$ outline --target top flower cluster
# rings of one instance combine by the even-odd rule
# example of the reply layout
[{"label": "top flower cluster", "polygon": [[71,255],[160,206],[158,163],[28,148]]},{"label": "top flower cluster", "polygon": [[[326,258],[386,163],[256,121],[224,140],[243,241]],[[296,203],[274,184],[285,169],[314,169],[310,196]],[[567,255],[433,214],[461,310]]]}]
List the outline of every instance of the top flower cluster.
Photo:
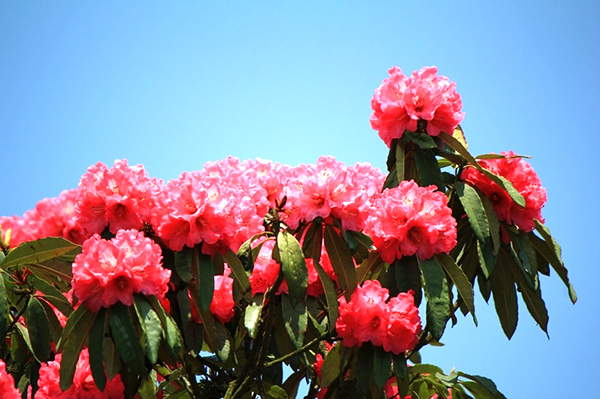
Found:
[{"label": "top flower cluster", "polygon": [[432,136],[437,136],[441,131],[451,134],[464,117],[461,98],[455,89],[456,84],[444,76],[437,76],[437,67],[425,67],[408,77],[403,74],[400,68],[392,67],[389,71],[390,77],[385,79],[375,93],[371,101],[373,112],[370,118],[372,128],[377,131],[389,148],[393,139],[399,139],[405,131],[417,131],[419,120],[426,121],[426,133]]}]

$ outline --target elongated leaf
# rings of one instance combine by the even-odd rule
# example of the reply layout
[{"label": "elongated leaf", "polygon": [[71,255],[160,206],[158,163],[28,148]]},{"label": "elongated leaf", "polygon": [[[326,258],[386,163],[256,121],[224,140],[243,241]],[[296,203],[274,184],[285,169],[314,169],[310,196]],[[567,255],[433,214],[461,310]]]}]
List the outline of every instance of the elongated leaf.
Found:
[{"label": "elongated leaf", "polygon": [[23,243],[9,252],[0,264],[3,269],[13,266],[40,263],[45,261],[71,252],[77,250],[80,246],[62,238],[56,237],[48,237],[32,241]]},{"label": "elongated leaf", "polygon": [[402,143],[398,141],[395,147],[395,169],[397,177],[397,181],[398,185],[400,181],[405,180],[406,176],[405,164],[406,152],[406,143]]},{"label": "elongated leaf", "polygon": [[415,159],[419,180],[419,185],[424,186],[435,185],[440,191],[444,192],[444,183],[438,163],[433,150],[429,149],[422,149],[416,146],[414,150]]},{"label": "elongated leaf", "polygon": [[323,286],[327,304],[328,322],[330,332],[333,332],[339,314],[338,307],[339,309],[339,304],[335,287],[334,283],[324,270],[319,263],[315,260],[313,263],[316,270]]},{"label": "elongated leaf", "polygon": [[217,344],[217,349],[216,353],[218,358],[224,363],[228,361],[232,353],[232,340],[227,330],[219,320],[215,318],[214,323],[215,330],[216,334]]},{"label": "elongated leaf", "polygon": [[[561,249],[550,233],[548,228],[537,220],[535,220],[535,230],[539,232],[544,239],[544,241],[534,239],[535,235],[531,234],[530,238],[536,249],[550,264],[562,280],[568,289],[569,296],[573,304],[577,302],[577,295],[568,278],[568,272],[562,260],[561,253]],[[546,245],[541,245],[543,241]]]},{"label": "elongated leaf", "polygon": [[210,256],[203,254],[199,251],[197,251],[197,259],[196,263],[197,267],[198,284],[199,292],[199,304],[204,312],[208,312],[214,295],[214,267]]},{"label": "elongated leaf", "polygon": [[419,306],[422,300],[421,273],[417,262],[416,257],[403,257],[400,259],[395,261],[388,271],[391,270],[395,273],[396,284],[399,292],[408,292],[413,289],[414,294],[415,306]]},{"label": "elongated leaf", "polygon": [[289,295],[283,294],[282,297],[282,312],[285,328],[292,342],[296,348],[302,347],[308,324],[308,316],[306,306]]},{"label": "elongated leaf", "polygon": [[147,296],[146,298],[160,319],[163,326],[163,331],[171,356],[178,357],[182,344],[182,338],[179,330],[170,315],[168,315],[158,300],[155,296]]},{"label": "elongated leaf", "polygon": [[482,193],[478,191],[479,195],[485,211],[490,230],[490,234],[494,248],[493,254],[496,255],[501,245],[500,234],[500,223],[497,217],[497,215],[490,200],[487,196]]},{"label": "elongated leaf", "polygon": [[33,272],[38,277],[40,277],[48,282],[56,284],[60,286],[68,288],[68,284],[72,279],[72,262],[66,261],[60,258],[53,258],[40,263],[33,263],[27,264],[27,268]]},{"label": "elongated leaf", "polygon": [[382,347],[374,347],[373,366],[373,374],[375,383],[379,390],[383,388],[383,387],[390,377],[392,370],[392,353],[390,352],[384,351]]},{"label": "elongated leaf", "polygon": [[240,260],[237,255],[230,250],[225,253],[225,259],[227,263],[231,269],[233,274],[234,280],[239,287],[243,298],[248,302],[250,302],[251,288],[247,272],[245,270]]},{"label": "elongated leaf", "polygon": [[497,314],[500,320],[505,335],[510,339],[514,333],[518,320],[518,305],[514,279],[511,272],[511,267],[508,262],[515,262],[503,249],[499,253],[499,263],[494,270],[494,272],[490,278],[492,294]]},{"label": "elongated leaf", "polygon": [[38,297],[39,301],[43,307],[49,322],[49,331],[51,338],[52,342],[58,342],[62,334],[63,328],[55,313],[54,308],[47,302],[45,297]]},{"label": "elongated leaf", "polygon": [[299,300],[303,300],[306,295],[306,290],[308,283],[308,271],[302,250],[296,238],[287,231],[283,230],[277,236],[277,243],[276,247],[279,252],[279,256],[282,271],[288,286],[290,295]]},{"label": "elongated leaf", "polygon": [[356,368],[356,376],[357,386],[364,395],[368,393],[370,389],[370,385],[373,378],[374,350],[373,346],[368,342],[361,346],[358,350],[358,356]]},{"label": "elongated leaf", "polygon": [[134,373],[141,375],[145,374],[146,370],[144,362],[144,353],[138,339],[129,308],[119,302],[110,307],[109,314],[110,326],[114,342],[125,365]]},{"label": "elongated leaf", "polygon": [[139,322],[145,334],[145,352],[148,359],[152,364],[156,363],[158,357],[158,353],[163,336],[161,320],[144,297],[136,295],[134,298],[134,306],[139,319]]},{"label": "elongated leaf", "polygon": [[470,224],[476,236],[480,242],[485,243],[490,242],[490,227],[485,209],[480,197],[475,189],[469,185],[459,181],[455,185],[455,189],[459,199],[467,215]]},{"label": "elongated leaf", "polygon": [[482,167],[476,160],[460,142],[445,132],[441,132],[439,136],[472,165],[497,184],[504,188],[516,204],[522,207],[526,206],[524,198],[514,187],[510,181],[503,177],[496,175],[490,171]]},{"label": "elongated leaf", "polygon": [[0,337],[5,337],[8,327],[8,308],[9,310],[7,299],[5,284],[4,277],[5,273],[0,271]]},{"label": "elongated leaf", "polygon": [[[80,305],[78,309],[68,318],[67,323],[64,329],[60,342],[64,342],[62,350],[62,357],[60,367],[60,388],[64,391],[68,389],[72,384],[73,379],[80,353],[93,325],[97,314],[90,311],[84,305]],[[84,310],[80,311],[81,307]]]},{"label": "elongated leaf", "polygon": [[325,247],[329,256],[332,266],[337,277],[339,286],[345,291],[344,294],[348,302],[352,293],[357,285],[357,275],[356,270],[352,256],[343,238],[338,235],[334,228],[330,225],[325,225]]},{"label": "elongated leaf", "polygon": [[333,346],[324,358],[323,367],[322,365],[321,387],[326,388],[335,380],[339,377],[345,366],[342,361],[342,357],[341,353],[342,347],[341,340],[334,346]]},{"label": "elongated leaf", "polygon": [[192,277],[192,265],[193,261],[194,249],[184,246],[183,250],[174,253],[174,260],[175,270],[183,282],[189,283]]},{"label": "elongated leaf", "polygon": [[462,270],[454,261],[450,256],[444,253],[442,253],[435,256],[453,282],[456,287],[459,294],[463,299],[464,303],[472,315],[475,325],[477,325],[477,320],[475,315],[473,286],[472,285]]},{"label": "elongated leaf", "polygon": [[423,277],[425,294],[427,301],[426,313],[427,323],[427,327],[435,340],[439,340],[443,334],[449,315],[450,304],[449,289],[445,274],[440,264],[435,257],[424,261],[419,259],[418,263]]},{"label": "elongated leaf", "polygon": [[415,365],[410,368],[409,371],[411,375],[425,374],[429,374],[434,375],[438,373],[443,373],[443,370],[437,366],[431,364],[421,363],[416,365]]},{"label": "elongated leaf", "polygon": [[38,299],[34,297],[31,297],[24,314],[24,318],[27,326],[34,355],[38,361],[43,362],[47,361],[49,359],[51,348],[51,342],[49,322],[44,308]]},{"label": "elongated leaf", "polygon": [[[302,242],[302,248],[305,258],[312,258],[315,253],[314,248],[315,244],[318,244],[320,249],[320,242],[317,242],[317,233],[322,230],[322,224],[319,220],[319,222],[312,221],[307,228],[306,233]],[[318,261],[320,257],[320,252],[319,250],[318,254],[317,261]],[[318,237],[320,237],[322,242],[322,234]]]},{"label": "elongated leaf", "polygon": [[433,138],[433,137],[427,134],[407,131],[403,133],[400,141],[403,142],[411,141],[412,142],[422,149],[433,149],[438,147]]},{"label": "elongated leaf", "polygon": [[261,294],[256,294],[252,299],[252,303],[245,308],[244,315],[244,325],[248,331],[249,336],[253,339],[256,339],[258,331],[258,328],[262,313],[264,296]]},{"label": "elongated leaf", "polygon": [[493,273],[496,266],[497,261],[497,257],[493,253],[494,251],[492,245],[486,245],[482,244],[478,239],[476,242],[476,248],[480,266],[486,279],[489,279]]},{"label": "elongated leaf", "polygon": [[98,313],[95,321],[90,332],[89,341],[89,360],[92,376],[96,385],[100,391],[104,391],[107,381],[103,357],[106,323],[106,309],[102,308]]},{"label": "elongated leaf", "polygon": [[470,379],[477,385],[484,389],[474,391],[471,389],[475,386],[466,381],[461,384],[471,391],[478,398],[479,398],[478,394],[484,394],[483,390],[488,392],[491,396],[488,397],[495,399],[507,399],[497,388],[494,382],[488,378],[476,375],[470,375],[462,372],[458,372],[459,376]]}]

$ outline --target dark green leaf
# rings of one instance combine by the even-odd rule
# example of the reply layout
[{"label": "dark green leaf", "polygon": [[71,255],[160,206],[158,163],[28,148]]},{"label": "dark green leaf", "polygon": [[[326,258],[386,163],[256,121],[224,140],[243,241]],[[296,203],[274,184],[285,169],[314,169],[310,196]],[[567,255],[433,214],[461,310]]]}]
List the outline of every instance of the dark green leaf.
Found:
[{"label": "dark green leaf", "polygon": [[437,366],[431,364],[421,363],[420,364],[414,365],[409,369],[411,375],[426,374],[434,375],[438,373],[443,373],[443,370]]},{"label": "dark green leaf", "polygon": [[60,258],[53,258],[40,263],[31,263],[27,265],[27,268],[33,272],[36,276],[53,283],[58,286],[62,285],[66,291],[69,287],[67,284],[72,280],[72,262],[66,261]]},{"label": "dark green leaf", "polygon": [[95,321],[92,327],[89,338],[89,360],[92,376],[96,385],[100,391],[104,391],[107,382],[103,358],[103,353],[105,337],[106,321],[106,309],[102,308],[98,313]]},{"label": "dark green leaf", "polygon": [[252,302],[246,308],[244,312],[244,325],[248,331],[250,338],[256,339],[258,331],[259,322],[261,318],[263,308],[263,304],[264,296],[261,294],[257,294],[252,298]]},{"label": "dark green leaf", "polygon": [[405,142],[410,141],[414,143],[422,149],[433,149],[438,147],[433,138],[433,137],[427,134],[407,131],[402,134],[401,142]]},{"label": "dark green leaf", "polygon": [[339,304],[335,287],[334,283],[331,279],[323,269],[316,259],[313,263],[316,270],[323,286],[327,304],[327,308],[329,329],[330,333],[334,330],[337,319],[339,315],[338,308],[339,308]]},{"label": "dark green leaf", "polygon": [[308,283],[308,271],[302,250],[296,238],[287,231],[283,230],[277,236],[277,243],[276,247],[279,252],[279,257],[282,271],[288,286],[290,295],[299,300],[303,300],[306,295],[306,290]]},{"label": "dark green leaf", "polygon": [[224,363],[229,359],[232,353],[232,347],[231,342],[232,340],[228,332],[221,322],[217,318],[214,321],[214,327],[216,335],[217,343],[217,349],[216,353],[219,359]]},{"label": "dark green leaf", "polygon": [[477,191],[479,195],[485,211],[487,220],[489,224],[490,234],[494,248],[493,254],[496,255],[501,245],[500,234],[500,223],[497,217],[497,215],[489,198],[485,195],[479,191]]},{"label": "dark green leaf", "polygon": [[175,270],[183,282],[188,283],[191,281],[192,275],[192,266],[194,250],[195,249],[184,246],[182,250],[174,253],[174,258]]},{"label": "dark green leaf", "polygon": [[[478,394],[483,394],[482,398],[483,397],[487,397],[495,399],[507,399],[502,393],[498,391],[496,386],[494,382],[488,378],[476,375],[470,375],[462,372],[458,372],[459,376],[470,379],[474,382],[473,384],[468,381],[463,382],[462,385],[466,387],[470,391],[474,394],[477,399],[479,398]],[[471,389],[474,387],[474,384],[481,389],[475,391]],[[491,396],[485,396],[486,392]]]},{"label": "dark green leaf", "polygon": [[182,342],[181,334],[176,324],[173,320],[170,315],[168,315],[156,297],[157,296],[147,296],[146,298],[160,319],[163,326],[163,333],[172,356],[177,357],[181,348],[181,340]]},{"label": "dark green leaf", "polygon": [[357,385],[361,392],[365,394],[369,393],[369,387],[373,378],[374,350],[373,346],[367,342],[360,347],[358,351],[358,356],[356,368],[356,377]]},{"label": "dark green leaf", "polygon": [[[314,245],[318,244],[320,250],[320,244],[317,239],[317,233],[322,230],[322,226],[321,222],[312,221],[307,229],[302,243],[302,247],[303,253],[305,258],[312,258],[315,253],[318,257],[314,260],[319,260],[320,256],[320,251],[317,254],[314,250]],[[320,237],[322,242],[322,234],[318,237]]]},{"label": "dark green leaf", "polygon": [[111,306],[109,313],[110,326],[114,342],[124,363],[131,372],[141,375],[145,375],[146,371],[144,360],[144,353],[138,339],[129,308],[118,301],[117,303]]},{"label": "dark green leaf", "polygon": [[435,185],[440,191],[444,192],[444,181],[436,158],[432,149],[422,149],[417,146],[414,149],[415,159],[419,180],[419,184],[422,186],[426,186]]},{"label": "dark green leaf", "polygon": [[493,273],[496,266],[497,260],[496,256],[493,254],[494,250],[492,245],[486,245],[482,244],[478,239],[476,242],[477,253],[480,265],[484,275],[487,280]]},{"label": "dark green leaf", "polygon": [[145,350],[148,360],[153,364],[157,362],[158,354],[163,335],[162,324],[157,314],[146,300],[144,297],[136,295],[134,298],[134,302],[136,313],[145,335]]},{"label": "dark green leaf", "polygon": [[5,284],[4,277],[5,273],[1,271],[0,276],[0,337],[5,337],[8,327],[8,308],[9,310],[7,299]]},{"label": "dark green leaf", "polygon": [[352,256],[345,242],[331,225],[325,225],[325,247],[329,256],[333,269],[338,279],[338,285],[345,291],[344,295],[349,302],[352,293],[357,285],[357,275],[356,270]]},{"label": "dark green leaf", "polygon": [[389,173],[386,178],[383,185],[383,190],[393,188],[398,186],[399,184],[398,180],[398,176],[396,168],[394,167]]},{"label": "dark green leaf", "polygon": [[45,362],[49,359],[51,348],[51,342],[49,322],[44,308],[38,299],[32,296],[30,299],[24,314],[24,318],[28,329],[31,344],[33,352],[37,360],[41,362]]},{"label": "dark green leaf", "polygon": [[426,313],[427,323],[427,327],[434,339],[439,340],[443,334],[449,315],[450,304],[449,289],[445,273],[436,258],[432,258],[424,261],[419,259],[418,262],[423,277],[425,294],[427,301]]},{"label": "dark green leaf", "polygon": [[415,306],[419,307],[422,300],[421,273],[415,256],[411,256],[409,257],[403,257],[392,264],[388,270],[392,270],[395,275],[396,284],[399,292],[408,292],[413,289],[414,294]]},{"label": "dark green leaf", "polygon": [[214,295],[214,267],[210,256],[203,254],[199,251],[197,251],[197,268],[199,295],[199,304],[203,311],[208,312]]},{"label": "dark green leaf", "polygon": [[398,185],[400,181],[407,179],[406,178],[405,162],[406,154],[406,143],[396,142],[395,151],[395,172],[396,170]]},{"label": "dark green leaf", "polygon": [[49,302],[67,317],[72,313],[73,309],[70,303],[66,297],[57,289],[53,286],[47,282],[39,278],[35,278],[33,283],[34,287],[44,294],[44,299]]},{"label": "dark green leaf", "polygon": [[494,272],[490,278],[492,294],[494,299],[495,308],[505,334],[510,340],[516,328],[518,320],[518,304],[514,280],[511,271],[511,267],[508,262],[514,262],[510,255],[507,254],[503,248],[499,253],[499,263],[494,270]]},{"label": "dark green leaf", "polygon": [[487,243],[490,242],[490,227],[485,209],[481,199],[476,190],[471,186],[460,181],[455,183],[455,189],[459,199],[467,215],[470,224],[478,240],[483,243]]},{"label": "dark green leaf", "polygon": [[263,382],[263,386],[265,397],[269,399],[288,399],[288,396],[285,390],[281,387],[273,384],[269,384],[265,382]]},{"label": "dark green leaf", "polygon": [[386,351],[381,347],[374,347],[373,366],[373,371],[374,379],[376,386],[381,390],[390,377],[392,370],[392,353]]},{"label": "dark green leaf", "polygon": [[94,322],[97,314],[90,311],[84,305],[80,305],[71,315],[68,319],[61,338],[60,343],[63,343],[62,348],[62,356],[60,368],[60,388],[64,391],[68,389],[72,384],[73,377],[75,372],[80,353],[87,338]]},{"label": "dark green leaf", "polygon": [[[573,287],[570,283],[568,276],[568,272],[564,265],[561,255],[561,249],[550,233],[549,229],[539,221],[535,219],[535,229],[541,234],[545,241],[532,239],[535,235],[530,235],[533,244],[537,251],[541,253],[543,257],[547,260],[562,280],[568,289],[570,299],[574,304],[577,300],[577,295]],[[547,245],[542,245],[543,242]]]},{"label": "dark green leaf", "polygon": [[296,348],[302,347],[304,340],[304,336],[306,332],[308,323],[308,316],[306,307],[303,303],[296,300],[291,295],[282,294],[282,312],[285,328],[292,342]]},{"label": "dark green leaf", "polygon": [[44,308],[49,324],[51,340],[57,343],[62,335],[63,328],[55,313],[54,308],[46,301],[46,297],[42,297],[38,299]]},{"label": "dark green leaf", "polygon": [[239,287],[243,298],[248,302],[250,301],[251,290],[251,286],[249,280],[248,275],[243,266],[240,260],[237,255],[230,250],[225,253],[225,259],[227,263],[231,269],[233,274],[234,280]]},{"label": "dark green leaf", "polygon": [[459,294],[462,297],[465,304],[472,315],[476,326],[477,324],[474,307],[474,294],[472,285],[462,270],[454,261],[450,256],[444,253],[442,253],[435,256],[453,282],[456,287]]},{"label": "dark green leaf", "polygon": [[71,252],[77,250],[80,246],[62,238],[56,237],[48,237],[32,241],[23,243],[9,252],[0,264],[3,269],[13,266],[40,263],[45,261]]},{"label": "dark green leaf", "polygon": [[344,348],[340,340],[336,345],[331,348],[324,358],[323,367],[322,365],[321,387],[326,388],[335,380],[340,376],[345,366],[342,361],[342,356],[341,352]]},{"label": "dark green leaf", "polygon": [[296,398],[299,385],[302,380],[306,374],[304,370],[300,370],[291,374],[290,374],[282,386],[289,398]]}]

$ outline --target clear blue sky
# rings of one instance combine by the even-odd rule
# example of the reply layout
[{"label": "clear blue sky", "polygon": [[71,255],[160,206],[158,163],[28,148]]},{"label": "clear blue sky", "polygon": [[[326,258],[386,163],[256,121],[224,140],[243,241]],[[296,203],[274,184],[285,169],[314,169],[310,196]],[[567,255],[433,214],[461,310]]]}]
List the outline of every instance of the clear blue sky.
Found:
[{"label": "clear blue sky", "polygon": [[131,164],[143,163],[150,174],[168,181],[186,170],[199,170],[205,162],[232,155],[243,159],[259,157],[293,165],[315,162],[319,155],[331,155],[349,164],[365,160],[384,169],[387,149],[369,125],[371,95],[394,64],[407,73],[432,64],[457,84],[466,114],[463,126],[473,154],[509,150],[533,156],[531,162],[548,191],[548,202],[543,211],[546,222],[563,248],[564,259],[580,299],[573,307],[557,275],[540,281],[550,314],[549,341],[521,305],[520,325],[510,342],[503,335],[493,307],[480,300],[475,306],[481,325],[476,329],[468,317],[444,335],[445,347],[424,350],[424,361],[492,378],[508,398],[576,398],[597,396],[597,376],[600,371],[599,267],[597,249],[599,179],[600,51],[600,2],[530,1],[499,5],[488,2],[336,2],[329,1],[243,2],[23,2],[0,0],[0,215],[21,215],[42,198],[57,196],[62,189],[74,188],[88,166],[99,161],[112,165],[114,159],[127,158]]}]

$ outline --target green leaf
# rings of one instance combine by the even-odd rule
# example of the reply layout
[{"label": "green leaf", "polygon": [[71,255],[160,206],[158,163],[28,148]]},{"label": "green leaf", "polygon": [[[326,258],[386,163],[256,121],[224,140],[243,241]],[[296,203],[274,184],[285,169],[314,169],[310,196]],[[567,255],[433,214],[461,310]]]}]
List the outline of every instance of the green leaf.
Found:
[{"label": "green leaf", "polygon": [[374,379],[376,386],[381,390],[390,377],[392,372],[392,353],[386,351],[381,347],[374,347],[373,366],[373,371]]},{"label": "green leaf", "polygon": [[503,248],[499,253],[499,262],[490,278],[492,294],[497,314],[500,320],[505,335],[510,339],[514,333],[518,320],[518,304],[514,280],[511,272],[509,263],[515,261],[506,252]]},{"label": "green leaf", "polygon": [[265,397],[269,399],[288,399],[288,396],[286,392],[282,387],[264,382],[262,382],[264,391]]},{"label": "green leaf", "polygon": [[400,181],[405,180],[406,176],[405,164],[406,152],[405,144],[398,141],[395,145],[395,170],[397,175],[397,179],[398,185]]},{"label": "green leaf", "polygon": [[251,288],[247,272],[245,270],[239,258],[229,249],[225,254],[225,259],[227,263],[231,269],[233,274],[234,280],[239,287],[243,298],[248,302],[250,302]]},{"label": "green leaf", "polygon": [[445,187],[443,178],[434,152],[430,149],[422,149],[417,146],[414,149],[415,160],[419,179],[419,185],[424,186],[435,185],[440,191],[444,192]]},{"label": "green leaf", "polygon": [[[317,261],[320,259],[321,251],[320,253],[322,238],[322,224],[319,217],[319,220],[314,220],[310,222],[305,234],[302,244],[302,248],[303,252],[305,258],[312,258]],[[315,246],[318,246],[318,252],[315,247]],[[314,258],[315,254],[318,257]]]},{"label": "green leaf", "polygon": [[55,313],[54,309],[45,299],[45,297],[37,297],[43,307],[49,322],[49,331],[52,342],[58,342],[62,334],[63,328]]},{"label": "green leaf", "polygon": [[192,280],[192,266],[194,250],[195,249],[184,246],[182,250],[174,253],[174,260],[175,270],[183,282],[188,283]]},{"label": "green leaf", "polygon": [[494,251],[492,246],[483,244],[478,239],[476,242],[477,254],[481,269],[486,279],[489,279],[493,273],[496,266],[497,261],[497,257],[493,253]]},{"label": "green leaf", "polygon": [[257,338],[258,328],[262,313],[263,307],[264,296],[261,294],[257,294],[252,298],[252,302],[246,308],[244,312],[244,325],[248,331],[250,338],[255,339]]},{"label": "green leaf", "polygon": [[500,223],[497,217],[497,215],[489,198],[481,192],[477,191],[483,205],[486,215],[487,220],[489,224],[489,229],[492,242],[494,249],[493,254],[496,255],[501,245],[500,234]]},{"label": "green leaf", "polygon": [[97,315],[89,336],[89,360],[92,376],[96,385],[100,391],[104,391],[107,381],[103,359],[103,354],[106,324],[106,309],[102,308]]},{"label": "green leaf", "polygon": [[5,337],[7,332],[8,326],[8,312],[9,306],[7,300],[6,290],[4,278],[6,272],[1,272],[0,275],[0,337]]},{"label": "green leaf", "polygon": [[323,286],[327,304],[327,308],[329,329],[330,332],[333,332],[339,313],[338,309],[339,305],[335,286],[333,282],[318,262],[316,259],[313,263],[316,270]]},{"label": "green leaf", "polygon": [[80,246],[69,241],[63,238],[55,237],[48,237],[34,241],[24,242],[9,252],[0,264],[3,269],[13,266],[20,265],[25,265],[38,263],[67,254],[80,248]]},{"label": "green leaf", "polygon": [[424,261],[418,258],[418,263],[423,277],[425,294],[427,301],[426,313],[427,323],[427,327],[435,340],[439,340],[443,334],[449,315],[450,304],[449,289],[444,270],[435,257]]},{"label": "green leaf", "polygon": [[227,330],[219,320],[215,318],[214,323],[214,329],[216,334],[217,344],[217,349],[216,353],[218,358],[224,363],[228,361],[232,353],[232,347],[231,342],[232,340]]},{"label": "green leaf", "polygon": [[[472,383],[468,381],[462,382],[462,385],[466,387],[470,391],[474,394],[477,399],[481,397],[487,398],[488,397],[494,399],[507,399],[497,388],[494,382],[488,378],[476,375],[470,375],[462,372],[458,372],[459,376],[470,379],[474,382]],[[476,385],[477,389],[473,390]],[[477,396],[482,395],[484,396]]]},{"label": "green leaf", "polygon": [[483,243],[488,243],[490,240],[490,227],[485,209],[481,199],[476,190],[471,186],[460,181],[455,183],[455,190],[462,205],[467,215],[470,224],[478,240]]},{"label": "green leaf", "polygon": [[331,348],[324,358],[322,369],[321,380],[321,387],[326,388],[335,380],[339,377],[345,366],[342,361],[342,357],[341,353],[342,349],[342,344],[340,340],[336,345]]},{"label": "green leaf", "polygon": [[396,262],[389,266],[388,273],[391,269],[394,273],[397,287],[400,292],[408,292],[413,289],[414,294],[415,306],[419,306],[422,300],[421,273],[415,256],[406,256],[394,261]]},{"label": "green leaf", "polygon": [[73,309],[70,303],[63,293],[53,286],[47,282],[39,278],[35,278],[33,282],[34,287],[38,290],[44,294],[43,300],[44,299],[58,309],[61,313],[67,317],[72,313]]},{"label": "green leaf", "polygon": [[459,294],[462,298],[465,304],[472,315],[475,325],[477,325],[477,320],[475,315],[473,286],[472,285],[462,270],[454,261],[450,256],[444,253],[442,253],[435,256],[456,287]]},{"label": "green leaf", "polygon": [[181,345],[182,339],[181,334],[176,324],[173,320],[170,315],[168,315],[156,297],[157,296],[147,296],[146,298],[160,319],[163,326],[163,333],[165,337],[170,354],[175,357],[178,357],[182,344]]},{"label": "green leaf", "polygon": [[71,315],[68,319],[58,346],[62,343],[62,357],[60,367],[60,388],[64,391],[68,389],[72,384],[73,379],[80,353],[94,323],[97,314],[90,311],[82,304]]},{"label": "green leaf", "polygon": [[[539,221],[535,219],[535,230],[539,232],[545,240],[534,240],[535,235],[531,234],[532,243],[536,249],[550,264],[562,280],[568,289],[569,296],[573,304],[577,302],[577,295],[573,287],[570,283],[568,276],[568,272],[564,265],[561,255],[561,249],[550,233],[549,229]],[[547,245],[542,245],[543,242]]]},{"label": "green leaf", "polygon": [[23,315],[28,329],[30,340],[33,352],[37,360],[41,362],[45,362],[49,359],[51,348],[51,342],[49,322],[44,308],[38,299],[32,296]]},{"label": "green leaf", "polygon": [[129,308],[121,303],[118,302],[110,307],[109,314],[110,326],[114,342],[124,363],[131,372],[141,375],[146,375],[146,368],[144,362],[144,353],[138,339]]},{"label": "green leaf", "polygon": [[31,263],[27,265],[27,268],[33,272],[36,277],[40,278],[56,285],[63,290],[66,291],[71,288],[68,284],[72,279],[72,261],[67,261],[61,258],[53,258],[40,263]]},{"label": "green leaf", "polygon": [[153,364],[157,362],[158,354],[163,335],[162,328],[162,324],[156,312],[152,308],[145,298],[136,294],[134,297],[134,305],[139,322],[145,334],[145,350],[148,360]]},{"label": "green leaf", "polygon": [[332,225],[325,225],[325,247],[329,256],[333,269],[336,274],[340,288],[345,290],[344,294],[348,302],[352,293],[357,285],[357,274],[353,259],[349,249],[346,245],[345,241],[335,230]]},{"label": "green leaf", "polygon": [[422,149],[433,149],[438,147],[433,138],[433,137],[427,134],[407,131],[405,131],[402,136],[400,140],[401,142],[405,142],[410,141],[414,143]]},{"label": "green leaf", "polygon": [[357,385],[361,392],[368,395],[370,385],[373,377],[374,352],[373,347],[368,341],[362,345],[358,350],[358,356],[356,368],[356,377]]},{"label": "green leaf", "polygon": [[302,347],[308,323],[308,316],[306,307],[303,303],[296,300],[291,295],[282,294],[282,312],[285,328],[292,342],[296,348]]},{"label": "green leaf", "polygon": [[282,271],[288,286],[290,295],[299,300],[303,300],[306,295],[306,290],[308,283],[308,271],[302,250],[296,238],[285,230],[278,233],[277,238],[277,243],[276,247],[279,252],[279,258]]},{"label": "green leaf", "polygon": [[199,295],[199,303],[202,310],[208,313],[214,294],[214,267],[210,256],[203,254],[199,251],[197,251],[197,258],[196,262],[197,268]]},{"label": "green leaf", "polygon": [[443,370],[439,367],[431,364],[421,363],[420,364],[414,365],[410,367],[409,371],[411,375],[426,374],[434,375],[438,373],[443,373]]}]

